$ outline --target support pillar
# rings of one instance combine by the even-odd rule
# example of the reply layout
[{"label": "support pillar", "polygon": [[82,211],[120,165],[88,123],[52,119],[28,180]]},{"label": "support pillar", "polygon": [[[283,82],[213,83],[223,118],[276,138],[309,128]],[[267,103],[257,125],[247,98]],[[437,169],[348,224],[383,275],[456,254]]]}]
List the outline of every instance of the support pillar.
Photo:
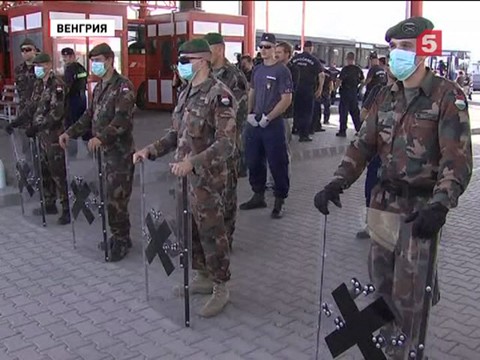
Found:
[{"label": "support pillar", "polygon": [[410,16],[413,17],[419,16],[423,16],[423,0],[411,0],[410,3]]},{"label": "support pillar", "polygon": [[265,31],[268,32],[269,32],[269,1],[267,0],[265,1],[266,5],[266,26]]},{"label": "support pillar", "polygon": [[245,48],[243,49],[244,53],[248,53],[250,56],[255,57],[256,34],[255,25],[255,1],[251,1],[243,0],[241,3],[241,14],[247,17],[246,39],[245,44]]},{"label": "support pillar", "polygon": [[305,19],[306,1],[304,0],[302,2],[302,10],[301,29],[301,42],[300,47],[302,52],[304,51],[305,35]]},{"label": "support pillar", "polygon": [[140,0],[139,2],[140,8],[139,6],[138,17],[140,19],[145,19],[149,14],[149,12],[147,8],[147,1],[145,0]]}]

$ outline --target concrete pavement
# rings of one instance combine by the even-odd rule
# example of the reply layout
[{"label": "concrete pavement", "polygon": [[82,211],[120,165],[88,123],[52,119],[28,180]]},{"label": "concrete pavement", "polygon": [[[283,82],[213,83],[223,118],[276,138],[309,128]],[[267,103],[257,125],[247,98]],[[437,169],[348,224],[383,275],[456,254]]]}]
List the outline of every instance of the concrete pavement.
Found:
[{"label": "concrete pavement", "polygon": [[[136,184],[130,205],[135,247],[124,261],[114,264],[104,263],[102,253],[94,248],[101,235],[79,236],[77,250],[72,249],[71,228],[53,225],[54,218],[50,218],[48,228],[42,228],[25,220],[20,214],[18,206],[8,206],[0,210],[0,360],[21,359],[86,359],[311,359],[314,352],[318,306],[318,287],[323,221],[312,205],[312,197],[330,178],[349,140],[335,137],[336,128],[333,124],[326,132],[315,135],[315,141],[308,144],[292,143],[293,156],[291,190],[284,219],[276,221],[269,218],[269,209],[239,213],[233,253],[231,257],[232,278],[230,282],[232,302],[219,317],[204,320],[195,314],[206,298],[195,296],[192,300],[192,327],[186,330],[182,323],[182,301],[171,296],[171,286],[182,277],[178,269],[169,280],[157,258],[150,270],[150,301],[145,301],[144,274],[141,251],[140,187]],[[480,184],[477,170],[467,191],[462,197],[458,209],[451,212],[444,232],[439,261],[442,300],[432,313],[432,359],[476,359],[480,346],[480,312],[477,305],[480,294],[480,271],[476,257],[480,251],[475,225],[480,215],[477,205]],[[333,264],[326,262],[327,270],[345,269],[339,276],[347,282],[352,272],[363,277],[365,269],[364,255],[369,243],[354,239],[354,234],[363,224],[363,176],[342,197],[343,209],[333,209],[328,232],[328,243],[340,256],[341,262]],[[137,146],[143,146],[159,136],[169,121],[167,116],[148,112],[136,118],[135,134]],[[239,183],[239,202],[246,200],[251,194],[246,178]],[[480,168],[480,140],[475,136],[475,167]],[[269,193],[268,202],[271,209],[273,198]],[[319,359],[330,359],[323,351]]]}]

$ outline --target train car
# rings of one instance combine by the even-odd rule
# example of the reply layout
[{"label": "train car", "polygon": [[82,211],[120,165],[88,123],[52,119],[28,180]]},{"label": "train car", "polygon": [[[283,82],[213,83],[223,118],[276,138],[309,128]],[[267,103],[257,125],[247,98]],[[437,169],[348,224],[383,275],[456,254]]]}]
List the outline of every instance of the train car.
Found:
[{"label": "train car", "polygon": [[[329,65],[334,65],[339,68],[343,67],[345,64],[345,57],[348,52],[354,52],[356,56],[356,63],[363,68],[368,68],[369,63],[368,59],[371,51],[376,51],[379,57],[387,55],[389,46],[364,42],[360,42],[355,39],[347,39],[320,37],[305,36],[305,41],[312,41],[314,48],[313,52],[318,58],[323,60]],[[286,41],[290,43],[299,51],[301,39],[300,35],[283,34],[275,33],[277,41]],[[263,30],[256,30],[256,43],[259,44]]]}]

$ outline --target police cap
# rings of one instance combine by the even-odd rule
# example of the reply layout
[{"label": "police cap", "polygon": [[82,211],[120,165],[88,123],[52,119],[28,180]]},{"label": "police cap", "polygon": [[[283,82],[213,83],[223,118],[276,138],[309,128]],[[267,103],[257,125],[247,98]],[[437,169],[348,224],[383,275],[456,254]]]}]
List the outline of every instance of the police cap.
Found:
[{"label": "police cap", "polygon": [[20,48],[22,48],[24,46],[31,46],[35,48],[36,49],[37,49],[36,44],[29,38],[25,38],[21,44],[20,43]]},{"label": "police cap", "polygon": [[61,49],[61,55],[65,56],[68,55],[75,55],[75,53],[73,49],[68,47]]},{"label": "police cap", "polygon": [[270,33],[263,33],[261,38],[261,42],[268,42],[274,44],[276,43],[276,38],[274,34]]},{"label": "police cap", "polygon": [[106,43],[102,43],[97,45],[89,52],[88,57],[90,58],[96,56],[103,55],[106,57],[113,57],[114,55],[114,53],[110,46]]},{"label": "police cap", "polygon": [[197,38],[186,42],[181,45],[179,49],[179,53],[182,55],[188,54],[203,53],[211,53],[210,49],[209,44],[206,40]]},{"label": "police cap", "polygon": [[371,51],[369,57],[371,59],[378,59],[378,56],[376,51]]},{"label": "police cap", "polygon": [[51,62],[51,58],[49,54],[43,53],[38,53],[34,58],[32,62],[35,64],[46,63]]},{"label": "police cap", "polygon": [[385,37],[386,42],[390,42],[392,38],[397,39],[415,39],[420,35],[426,30],[432,30],[434,27],[433,23],[429,20],[425,18],[421,17],[411,17],[411,18],[404,20],[387,30]]},{"label": "police cap", "polygon": [[223,44],[224,42],[223,36],[220,33],[212,32],[205,35],[204,38],[208,43],[210,45]]}]

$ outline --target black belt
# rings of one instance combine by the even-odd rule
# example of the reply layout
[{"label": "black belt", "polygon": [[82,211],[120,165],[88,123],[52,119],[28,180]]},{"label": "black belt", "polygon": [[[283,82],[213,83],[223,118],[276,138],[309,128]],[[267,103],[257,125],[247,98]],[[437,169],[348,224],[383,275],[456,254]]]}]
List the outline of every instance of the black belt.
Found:
[{"label": "black belt", "polygon": [[413,186],[406,183],[397,183],[389,181],[383,181],[379,184],[383,190],[389,193],[398,197],[408,198],[419,197],[431,197],[433,194],[433,187],[423,187]]}]

